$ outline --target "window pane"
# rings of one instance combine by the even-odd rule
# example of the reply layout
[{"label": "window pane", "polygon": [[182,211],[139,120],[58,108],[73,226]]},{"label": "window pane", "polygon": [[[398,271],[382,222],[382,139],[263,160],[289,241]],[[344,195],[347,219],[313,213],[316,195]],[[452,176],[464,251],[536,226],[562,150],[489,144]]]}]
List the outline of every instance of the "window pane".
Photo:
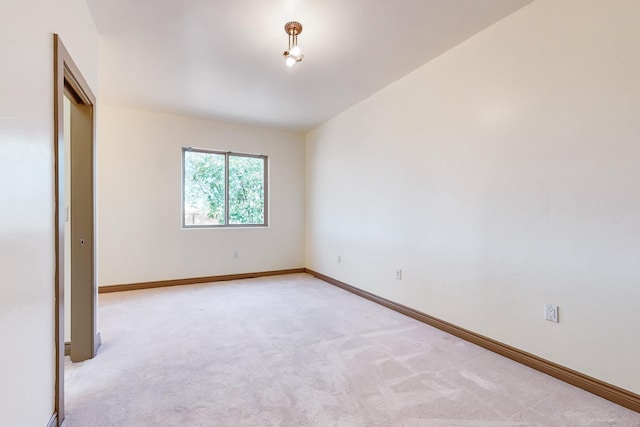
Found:
[{"label": "window pane", "polygon": [[264,224],[264,172],[265,162],[263,158],[259,158],[238,156],[229,156],[229,224]]},{"label": "window pane", "polygon": [[225,223],[225,156],[222,154],[184,151],[184,225],[219,225]]}]

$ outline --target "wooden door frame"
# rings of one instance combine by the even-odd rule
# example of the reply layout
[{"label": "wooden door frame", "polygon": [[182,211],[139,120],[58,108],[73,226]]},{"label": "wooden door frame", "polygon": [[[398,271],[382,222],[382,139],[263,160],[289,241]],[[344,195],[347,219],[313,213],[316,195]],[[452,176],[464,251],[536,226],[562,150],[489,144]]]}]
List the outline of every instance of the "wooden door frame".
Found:
[{"label": "wooden door frame", "polygon": [[91,283],[82,285],[92,289],[82,291],[82,300],[75,302],[84,306],[83,318],[72,320],[72,328],[75,321],[89,324],[90,336],[80,338],[90,347],[88,359],[94,356],[100,344],[99,336],[96,332],[96,308],[97,282],[95,272],[96,259],[95,218],[95,110],[96,100],[88,85],[58,35],[53,33],[54,85],[54,220],[55,227],[54,238],[55,268],[54,282],[55,302],[55,350],[56,354],[55,371],[55,390],[54,413],[49,426],[61,426],[64,420],[64,360],[65,354],[64,331],[64,238],[65,216],[63,212],[66,208],[64,198],[64,107],[65,91],[73,96],[74,100],[83,107],[83,117],[84,125],[89,127],[89,131],[82,142],[89,145],[92,151],[91,168],[91,183],[93,191],[91,215],[92,226],[91,235],[86,238],[90,240],[93,266]]}]

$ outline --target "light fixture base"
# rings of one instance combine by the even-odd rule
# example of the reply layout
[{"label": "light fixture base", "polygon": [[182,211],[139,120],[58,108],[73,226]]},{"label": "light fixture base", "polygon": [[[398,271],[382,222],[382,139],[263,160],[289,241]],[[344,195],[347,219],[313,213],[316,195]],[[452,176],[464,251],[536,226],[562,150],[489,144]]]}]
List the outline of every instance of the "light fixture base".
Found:
[{"label": "light fixture base", "polygon": [[302,31],[302,26],[299,22],[293,21],[286,23],[284,27],[286,33],[288,34],[292,34],[299,35]]}]

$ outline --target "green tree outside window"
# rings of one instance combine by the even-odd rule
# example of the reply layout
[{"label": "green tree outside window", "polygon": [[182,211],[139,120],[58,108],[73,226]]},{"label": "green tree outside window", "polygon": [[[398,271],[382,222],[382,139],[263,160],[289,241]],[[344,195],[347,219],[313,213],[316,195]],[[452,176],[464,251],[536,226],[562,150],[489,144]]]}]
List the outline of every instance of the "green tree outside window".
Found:
[{"label": "green tree outside window", "polygon": [[183,218],[185,227],[261,225],[266,225],[265,187],[267,158],[262,156],[199,150],[184,148],[183,153],[183,169],[184,173],[183,186]]}]

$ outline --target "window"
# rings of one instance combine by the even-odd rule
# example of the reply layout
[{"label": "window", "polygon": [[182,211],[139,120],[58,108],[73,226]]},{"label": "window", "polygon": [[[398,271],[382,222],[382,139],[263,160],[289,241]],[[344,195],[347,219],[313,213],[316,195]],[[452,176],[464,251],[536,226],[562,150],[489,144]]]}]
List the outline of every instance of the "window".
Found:
[{"label": "window", "polygon": [[267,226],[267,156],[214,151],[190,148],[183,148],[183,227],[222,227]]}]

